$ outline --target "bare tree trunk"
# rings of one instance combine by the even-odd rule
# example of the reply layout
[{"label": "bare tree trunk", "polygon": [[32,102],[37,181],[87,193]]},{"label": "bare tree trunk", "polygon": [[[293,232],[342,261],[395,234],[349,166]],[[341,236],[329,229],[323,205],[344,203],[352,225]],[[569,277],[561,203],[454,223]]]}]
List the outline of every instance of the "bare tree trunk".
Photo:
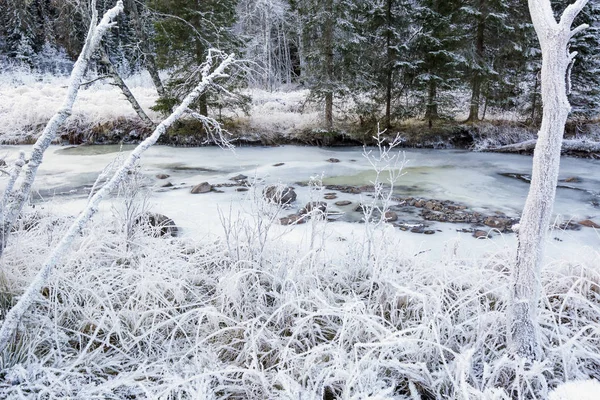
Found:
[{"label": "bare tree trunk", "polygon": [[433,127],[433,122],[439,118],[438,112],[437,95],[437,82],[431,78],[428,83],[428,94],[427,101],[425,118],[428,122],[429,129]]},{"label": "bare tree trunk", "polygon": [[517,355],[530,360],[538,359],[542,356],[539,341],[539,331],[537,317],[540,287],[540,272],[545,240],[553,208],[558,177],[562,139],[565,125],[570,109],[567,93],[568,69],[576,54],[568,52],[568,44],[573,35],[583,30],[586,26],[581,26],[571,31],[571,26],[576,16],[586,4],[588,0],[579,0],[566,8],[558,24],[555,20],[550,0],[528,0],[531,17],[541,45],[543,59],[541,77],[543,117],[534,154],[532,178],[529,192],[518,229],[518,244],[516,264],[512,276],[512,296],[509,332],[512,351]]},{"label": "bare tree trunk", "polygon": [[55,138],[59,128],[70,115],[86,70],[91,57],[98,47],[104,34],[114,25],[113,21],[119,13],[123,11],[123,2],[118,0],[116,6],[105,13],[101,21],[97,25],[97,13],[94,0],[91,5],[92,17],[90,26],[83,49],[73,68],[66,97],[60,109],[50,120],[33,147],[31,156],[25,172],[25,177],[14,197],[4,210],[0,249],[0,258],[6,245],[6,241],[13,225],[28,198],[38,169],[43,159],[43,154]]},{"label": "bare tree trunk", "polygon": [[101,54],[100,63],[104,65],[107,69],[108,73],[113,80],[115,85],[119,87],[129,102],[136,113],[144,123],[151,126],[154,125],[153,121],[149,118],[118,73],[118,72],[110,60],[105,50],[101,48]]},{"label": "bare tree trunk", "polygon": [[193,101],[198,98],[215,79],[226,76],[223,71],[234,62],[233,54],[224,59],[218,67],[211,73],[212,61],[212,56],[209,52],[209,57],[203,69],[203,79],[173,112],[172,114],[158,125],[152,134],[136,147],[123,164],[114,174],[109,181],[94,194],[83,211],[79,215],[70,227],[57,246],[50,254],[44,263],[41,269],[14,307],[8,312],[0,330],[0,353],[9,343],[17,329],[19,322],[34,301],[49,278],[54,267],[69,249],[74,238],[78,235],[98,209],[100,203],[109,193],[115,189],[125,176],[133,169],[143,153],[154,144],[163,133],[175,122],[179,119]]}]

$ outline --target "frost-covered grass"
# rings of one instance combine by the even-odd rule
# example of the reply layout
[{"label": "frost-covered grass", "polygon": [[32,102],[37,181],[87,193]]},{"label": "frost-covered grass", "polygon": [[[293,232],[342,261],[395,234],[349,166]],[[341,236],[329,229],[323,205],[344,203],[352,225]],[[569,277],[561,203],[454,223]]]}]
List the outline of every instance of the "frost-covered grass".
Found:
[{"label": "frost-covered grass", "polygon": [[[68,76],[56,76],[48,74],[36,74],[17,68],[0,73],[0,82],[0,142],[7,144],[30,141],[38,136],[46,123],[57,111],[66,93],[68,84]],[[138,118],[133,109],[119,89],[110,84],[109,80],[101,80],[85,86],[80,89],[71,117],[67,119],[65,129],[78,131],[81,127],[89,127],[106,124],[120,118],[133,119]],[[144,110],[156,121],[161,118],[149,109],[155,103],[157,95],[147,74],[133,75],[125,81]],[[90,81],[96,78],[92,75]]]},{"label": "frost-covered grass", "polygon": [[[513,256],[503,252],[478,259],[460,259],[450,247],[440,262],[406,252],[400,239],[389,233],[387,224],[364,224],[364,234],[332,245],[330,223],[315,219],[310,222],[310,239],[298,244],[279,240],[271,229],[275,206],[259,203],[251,215],[223,215],[224,230],[201,238],[154,238],[140,231],[127,235],[127,213],[101,214],[76,241],[72,250],[27,316],[13,345],[1,355],[0,398],[85,398],[322,399],[325,393],[347,399],[487,399],[530,398],[531,389],[546,399],[549,390],[566,380],[600,379],[600,273],[597,269],[598,251],[590,249],[587,261],[575,264],[562,261],[545,265],[543,277],[542,343],[547,360],[529,367],[511,359],[506,350],[505,333],[509,270]],[[0,303],[4,309],[22,292],[70,222],[39,212],[37,217],[25,218],[1,260]]]}]

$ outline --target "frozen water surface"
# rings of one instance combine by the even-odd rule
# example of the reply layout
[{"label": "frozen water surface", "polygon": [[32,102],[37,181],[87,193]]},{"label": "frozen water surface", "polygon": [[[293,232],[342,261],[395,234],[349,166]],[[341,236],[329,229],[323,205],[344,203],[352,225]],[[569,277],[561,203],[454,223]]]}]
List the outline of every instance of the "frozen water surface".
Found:
[{"label": "frozen water surface", "polygon": [[[177,189],[161,189],[157,186],[165,181],[155,180],[157,185],[151,200],[153,210],[166,214],[173,219],[186,235],[206,235],[222,232],[218,212],[241,218],[252,218],[255,191],[236,192],[234,188],[220,188],[224,193],[190,194],[189,187],[205,181],[214,184],[231,182],[229,178],[241,173],[264,184],[283,182],[295,187],[299,197],[288,213],[295,212],[311,199],[310,190],[294,183],[307,181],[312,177],[322,177],[324,184],[363,185],[370,183],[375,175],[361,148],[321,148],[294,146],[270,147],[241,147],[232,152],[213,147],[199,148],[178,148],[155,146],[146,153],[141,161],[142,172],[152,179],[159,173],[170,174],[169,180]],[[406,165],[396,185],[396,195],[457,201],[473,209],[490,213],[501,212],[517,218],[524,203],[528,188],[527,176],[531,171],[531,157],[517,155],[469,152],[453,150],[405,150]],[[72,214],[80,210],[98,173],[134,148],[130,146],[96,146],[62,147],[50,147],[40,168],[34,188],[48,207]],[[563,221],[589,219],[600,221],[600,177],[600,162],[595,160],[562,158],[560,179],[578,178],[558,185],[555,210],[558,219]],[[475,240],[468,234],[456,232],[464,224],[434,223],[431,228],[437,230],[435,235],[414,234],[390,227],[388,235],[398,235],[407,250],[428,257],[443,257],[449,250],[465,256],[501,251],[513,251],[517,241],[513,234],[497,235],[491,240]],[[579,231],[553,231],[549,236],[547,257],[574,260],[581,253],[578,249],[588,246],[600,248],[600,235],[592,228],[583,228]],[[361,224],[345,222],[331,222],[332,241],[348,239],[364,230]],[[304,242],[311,228],[307,224],[293,227],[276,226],[275,233],[278,239]],[[346,213],[361,202],[371,201],[367,194],[355,195],[339,193],[337,199],[330,201],[332,208],[335,201],[348,200],[354,202],[350,207],[336,207]],[[9,159],[14,158],[19,150],[29,151],[29,146],[1,146],[0,155]],[[338,158],[340,163],[327,162],[331,158]],[[111,206],[110,201],[103,206],[108,211]],[[322,200],[321,193],[318,197],[312,200]]]}]

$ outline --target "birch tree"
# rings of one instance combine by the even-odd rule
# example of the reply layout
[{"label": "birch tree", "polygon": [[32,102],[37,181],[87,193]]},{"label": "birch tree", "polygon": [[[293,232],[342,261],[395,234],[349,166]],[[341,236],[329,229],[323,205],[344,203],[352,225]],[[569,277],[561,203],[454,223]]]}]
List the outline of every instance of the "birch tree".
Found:
[{"label": "birch tree", "polygon": [[512,307],[509,325],[510,344],[513,352],[517,355],[530,360],[541,358],[537,317],[540,287],[540,271],[544,245],[553,207],[557,184],[564,127],[571,108],[567,97],[570,87],[570,70],[577,53],[569,51],[569,42],[573,36],[585,29],[588,25],[581,25],[573,29],[571,27],[575,18],[589,0],[577,0],[566,8],[559,21],[555,19],[550,0],[528,0],[531,17],[540,43],[542,54],[541,87],[543,107],[543,116],[533,159],[533,168],[530,188],[518,229],[518,246],[516,263],[512,277]]},{"label": "birch tree", "polygon": [[56,137],[58,130],[70,115],[91,57],[98,48],[103,37],[110,28],[115,25],[114,20],[123,10],[123,2],[119,0],[115,6],[106,12],[100,22],[96,23],[98,17],[95,5],[95,0],[93,0],[91,8],[92,12],[92,18],[84,46],[72,70],[66,97],[60,109],[48,122],[34,146],[28,163],[25,169],[25,176],[20,185],[15,191],[5,190],[2,203],[8,205],[0,210],[0,257],[6,245],[9,234],[13,225],[29,196],[37,171],[43,160],[43,156],[45,151]]},{"label": "birch tree", "polygon": [[[201,68],[201,81],[184,99],[180,105],[164,120],[158,125],[151,135],[138,145],[108,181],[93,195],[84,209],[71,225],[56,247],[49,254],[37,275],[16,304],[7,314],[0,330],[0,353],[4,350],[16,332],[19,322],[25,313],[34,302],[39,293],[50,277],[53,269],[70,248],[73,241],[97,211],[100,203],[110,192],[116,189],[118,185],[133,169],[143,153],[156,143],[160,136],[186,112],[188,112],[191,104],[212,85],[215,80],[226,76],[225,71],[235,60],[233,55],[225,56],[220,52],[212,50],[208,52],[207,60]],[[213,62],[218,56],[222,56],[222,61],[213,71]],[[219,126],[214,120],[205,117],[205,122],[214,126]]]}]

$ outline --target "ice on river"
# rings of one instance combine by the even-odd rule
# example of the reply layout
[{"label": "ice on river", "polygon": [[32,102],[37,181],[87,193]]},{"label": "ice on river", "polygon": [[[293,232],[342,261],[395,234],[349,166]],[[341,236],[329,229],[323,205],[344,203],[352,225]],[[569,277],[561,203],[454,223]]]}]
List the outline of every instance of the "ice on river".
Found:
[{"label": "ice on river", "polygon": [[[295,212],[312,198],[309,189],[294,184],[299,181],[306,182],[312,177],[322,177],[324,184],[364,185],[373,180],[375,176],[360,147],[335,149],[293,146],[271,147],[241,147],[232,152],[213,147],[197,148],[176,148],[157,146],[150,149],[141,160],[141,171],[151,178],[160,173],[168,174],[174,188],[160,189],[158,181],[151,199],[152,210],[170,216],[186,235],[208,235],[221,233],[220,212],[251,219],[255,202],[252,197],[261,191],[236,192],[235,188],[223,187],[223,193],[190,194],[189,187],[207,181],[212,184],[229,183],[230,177],[240,174],[255,178],[263,184],[285,183],[296,187],[298,198],[288,213]],[[524,203],[528,188],[526,177],[531,171],[531,157],[517,155],[479,153],[451,150],[405,150],[407,162],[396,188],[396,195],[455,201],[488,213],[501,212],[517,218]],[[46,206],[56,211],[73,214],[82,208],[90,188],[99,172],[134,148],[115,146],[50,147],[39,171],[34,189]],[[437,230],[435,235],[414,234],[390,227],[385,235],[395,235],[406,250],[422,257],[444,258],[449,252],[466,257],[486,253],[514,251],[516,240],[514,234],[496,235],[490,240],[475,240],[470,234],[457,232],[461,225],[435,222],[431,228]],[[590,219],[600,222],[600,180],[597,173],[600,169],[600,161],[571,158],[562,158],[560,180],[576,177],[576,182],[560,182],[554,211],[561,221]],[[546,256],[574,261],[578,258],[600,248],[600,233],[591,228],[583,228],[579,231],[553,230],[549,236]],[[330,222],[331,244],[360,235],[365,229],[360,223]],[[301,243],[310,240],[310,224],[291,227],[276,226],[273,238]],[[0,157],[14,158],[19,150],[29,151],[29,146],[2,146],[0,150]],[[371,201],[367,194],[355,195],[339,193],[337,201],[346,199],[356,203]],[[331,158],[338,158],[340,163],[327,162]],[[110,201],[103,206],[103,210],[110,210]]]}]

